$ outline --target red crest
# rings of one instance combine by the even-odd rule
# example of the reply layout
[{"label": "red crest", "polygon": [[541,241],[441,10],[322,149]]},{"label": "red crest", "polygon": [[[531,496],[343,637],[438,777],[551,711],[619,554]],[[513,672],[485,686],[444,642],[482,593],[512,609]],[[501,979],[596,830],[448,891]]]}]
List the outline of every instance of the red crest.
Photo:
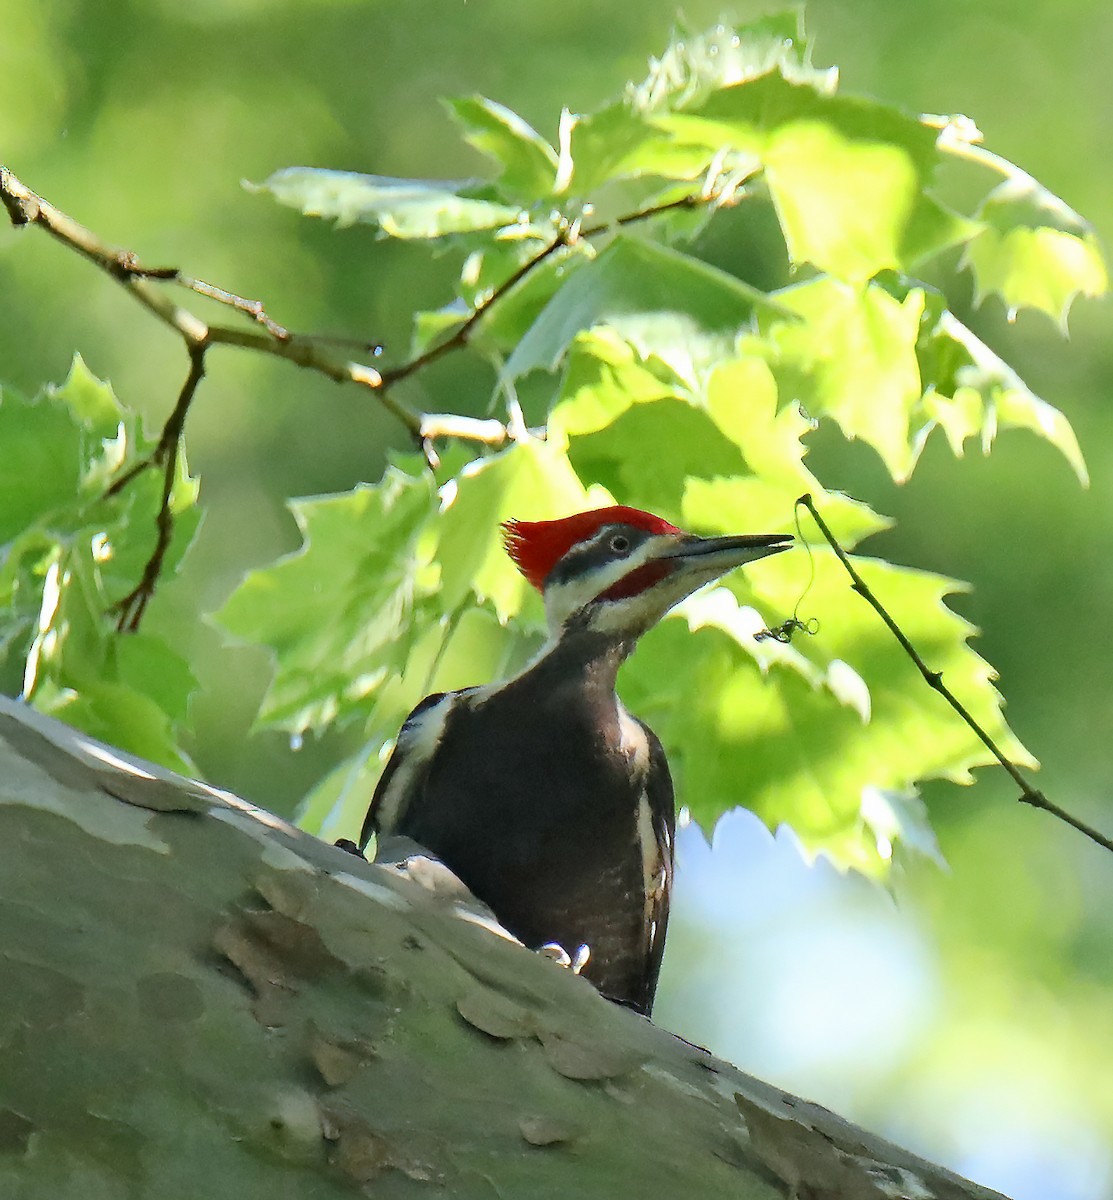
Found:
[{"label": "red crest", "polygon": [[532,522],[512,519],[502,524],[504,544],[509,555],[526,579],[539,591],[543,591],[545,580],[554,566],[573,546],[592,537],[600,527],[610,524],[626,524],[658,534],[682,532],[674,526],[651,513],[625,506],[617,505],[592,510],[553,520]]}]

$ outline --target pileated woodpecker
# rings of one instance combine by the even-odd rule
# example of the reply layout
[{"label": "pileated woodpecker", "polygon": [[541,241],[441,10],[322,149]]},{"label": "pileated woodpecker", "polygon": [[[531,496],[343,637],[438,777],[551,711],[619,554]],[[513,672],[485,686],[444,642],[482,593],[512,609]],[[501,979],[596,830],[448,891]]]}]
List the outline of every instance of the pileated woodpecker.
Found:
[{"label": "pileated woodpecker", "polygon": [[639,638],[685,596],[733,568],[788,548],[788,534],[696,537],[645,511],[614,505],[552,521],[507,521],[503,527],[506,549],[524,577],[543,594],[551,640],[529,666],[509,681],[429,696],[408,716],[372,800],[359,843],[365,847],[373,832],[410,837],[440,859],[528,947],[556,944],[572,953],[584,945],[590,953],[582,972],[605,996],[650,1014],[664,945],[673,861],[674,803],[671,778],[662,746],[650,728],[627,712],[615,693],[616,672]]}]

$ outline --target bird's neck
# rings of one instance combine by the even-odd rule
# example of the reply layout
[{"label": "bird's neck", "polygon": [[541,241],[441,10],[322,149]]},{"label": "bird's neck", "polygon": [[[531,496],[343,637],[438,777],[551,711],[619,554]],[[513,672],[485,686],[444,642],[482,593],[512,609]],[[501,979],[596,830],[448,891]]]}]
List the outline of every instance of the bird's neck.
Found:
[{"label": "bird's neck", "polygon": [[637,641],[574,626],[565,626],[543,648],[521,674],[531,675],[536,681],[547,684],[556,692],[565,686],[583,688],[600,696],[614,697],[618,670],[634,648]]}]

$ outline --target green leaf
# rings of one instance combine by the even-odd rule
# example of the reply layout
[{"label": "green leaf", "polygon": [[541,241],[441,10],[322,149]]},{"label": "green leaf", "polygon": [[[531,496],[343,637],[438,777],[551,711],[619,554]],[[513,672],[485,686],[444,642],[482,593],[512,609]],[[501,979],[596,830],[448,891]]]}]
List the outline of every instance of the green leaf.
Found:
[{"label": "green leaf", "polygon": [[75,355],[69,375],[60,388],[50,387],[48,393],[58,398],[71,412],[91,442],[87,452],[95,458],[98,452],[95,447],[113,443],[120,437],[120,425],[125,422],[134,437],[135,416],[126,412],[107,383],[96,378],[89,370],[80,355]]},{"label": "green leaf", "polygon": [[475,96],[447,101],[449,110],[464,132],[465,140],[498,163],[501,168],[496,184],[501,192],[527,204],[551,194],[554,184],[557,161],[556,151],[522,118],[507,108],[482,96]]},{"label": "green leaf", "polygon": [[[841,863],[877,874],[885,865],[875,838],[864,837],[863,804],[872,789],[908,791],[916,780],[940,776],[968,783],[968,767],[990,761],[988,752],[951,709],[923,683],[920,674],[870,608],[850,593],[846,573],[827,549],[814,546],[815,577],[800,608],[804,617],[818,616],[820,630],[805,646],[812,672],[776,660],[795,647],[773,647],[765,665],[754,658],[752,609],[714,606],[710,621],[703,619],[707,600],[726,589],[702,594],[703,606],[684,606],[694,626],[711,625],[695,635],[674,618],[651,631],[622,673],[624,702],[662,735],[676,776],[678,803],[688,805],[697,821],[709,826],[725,808],[742,803],[772,823],[788,822],[811,850],[822,849]],[[949,685],[1015,762],[1032,762],[1004,725],[989,666],[965,644],[972,627],[944,606],[943,597],[960,586],[945,578],[861,558],[855,565],[932,667],[943,671]],[[765,616],[783,610],[783,597],[799,594],[809,574],[799,555],[791,552],[756,564],[730,581],[729,588]],[[841,662],[869,689],[869,720],[863,723],[860,703],[848,704],[834,691],[830,667]]]},{"label": "green leaf", "polygon": [[219,624],[235,637],[271,648],[275,658],[275,674],[260,711],[259,722],[299,733],[370,713],[378,690],[389,676],[400,671],[425,622],[436,618],[421,606],[436,588],[426,569],[428,554],[424,544],[435,509],[435,494],[427,471],[413,475],[391,466],[377,486],[362,485],[347,493],[290,502],[290,507],[304,538],[302,548],[271,566],[251,572],[215,616]]},{"label": "green leaf", "polygon": [[185,774],[196,775],[196,768],[192,761],[180,748],[175,726],[164,709],[154,699],[135,690],[130,684],[105,681],[90,681],[78,691],[44,688],[41,696],[36,697],[36,707],[96,737],[131,753]]},{"label": "green leaf", "polygon": [[[105,496],[107,484],[128,461],[143,460],[154,447],[140,432],[137,418],[121,406],[108,386],[93,377],[78,357],[65,383],[27,401],[6,390],[0,398],[0,436],[13,457],[0,485],[0,651],[21,658],[24,697],[43,711],[65,712],[65,718],[87,731],[173,768],[189,769],[190,763],[178,743],[190,697],[198,685],[184,662],[157,634],[117,635],[110,607],[136,585],[155,545],[163,485],[159,471],[146,469],[116,495]],[[158,590],[165,591],[197,528],[196,485],[180,459],[172,493],[175,523]]]},{"label": "green leaf", "polygon": [[506,286],[526,263],[535,258],[555,238],[555,229],[538,225],[531,227],[535,235],[528,239],[504,238],[472,252],[465,261],[457,287],[457,299],[439,310],[417,314],[415,320],[414,353],[418,353],[446,335],[469,317],[476,306],[487,304],[495,292],[504,288],[496,304],[487,311],[469,338],[469,345],[495,359],[500,359],[511,352],[563,282],[586,258],[579,248],[567,248],[554,252],[510,287]]},{"label": "green leaf", "polygon": [[[795,499],[806,491],[823,497],[822,484],[804,467],[802,439],[814,426],[795,405],[779,408],[777,383],[764,358],[746,353],[722,362],[694,391],[658,359],[642,357],[635,347],[606,326],[578,336],[571,349],[560,395],[549,421],[550,434],[569,440],[569,457],[580,477],[598,481],[626,502],[651,509],[668,508],[687,528],[726,532],[783,528],[791,519]],[[830,522],[844,544],[851,545],[888,524],[865,505],[833,493],[823,499]]]},{"label": "green leaf", "polygon": [[980,435],[983,452],[988,454],[1000,428],[1028,429],[1053,445],[1064,455],[1083,487],[1088,484],[1088,470],[1073,430],[1065,415],[1032,392],[1016,372],[944,307],[941,298],[929,297],[928,315],[934,319],[925,321],[917,351],[925,368],[925,383],[929,388],[923,407],[927,419],[916,436],[920,446],[936,424],[942,426],[955,455],[961,455],[966,438]]},{"label": "green leaf", "polygon": [[1064,329],[1072,302],[1078,294],[1094,297],[1104,296],[1108,286],[1107,271],[1100,244],[1089,224],[1028,174],[1013,167],[1010,177],[988,195],[979,213],[984,229],[966,247],[963,263],[973,270],[977,301],[996,292],[1012,314],[1026,306],[1046,313]]},{"label": "green leaf", "polygon": [[[736,445],[717,426],[710,413],[679,396],[634,404],[600,431],[570,440],[569,457],[580,476],[600,483],[628,504],[674,514],[679,513],[691,478],[734,477],[747,473],[746,464]],[[777,523],[784,523],[792,503],[789,498]]]},{"label": "green leaf", "polygon": [[817,69],[811,66],[809,45],[804,33],[801,10],[790,10],[765,16],[738,28],[721,24],[704,33],[676,32],[660,59],[651,59],[649,73],[645,81],[627,88],[626,99],[632,109],[643,112],[690,109],[697,106],[712,93],[776,71],[791,79],[807,83],[819,91],[832,90],[838,75],[834,69]]},{"label": "green leaf", "polygon": [[913,443],[911,421],[923,391],[916,351],[925,294],[916,288],[899,300],[874,283],[858,289],[831,278],[820,277],[776,294],[777,301],[802,319],[776,324],[769,331],[770,360],[784,393],[798,397],[810,415],[833,417],[848,438],[862,438],[878,452],[894,479],[905,480],[914,468],[917,452]]},{"label": "green leaf", "polygon": [[[567,114],[562,122],[561,160],[558,172],[562,190],[585,196],[610,181],[648,176],[692,180],[705,173],[720,148],[686,143],[668,135],[654,120],[659,116],[696,107],[715,92],[776,70],[826,91],[834,87],[836,72],[811,68],[798,14],[789,12],[766,17],[738,29],[721,25],[701,35],[678,31],[661,57],[650,61],[647,79],[627,88],[622,98],[587,117]],[[743,155],[721,161],[722,170],[750,169]]]},{"label": "green leaf", "polygon": [[979,435],[987,454],[999,428],[1028,428],[1060,449],[1084,484],[1087,470],[1074,434],[1064,415],[1031,392],[1013,370],[948,311],[939,295],[884,280],[857,289],[824,276],[773,294],[779,304],[798,315],[796,323],[767,321],[765,338],[751,338],[744,344],[768,359],[783,393],[798,398],[812,417],[833,417],[848,438],[861,438],[876,449],[895,481],[908,479],[932,430],[942,428],[954,452],[960,455],[967,438]]},{"label": "green leaf", "polygon": [[707,385],[707,407],[719,429],[737,445],[754,479],[689,479],[683,506],[684,519],[697,528],[718,531],[783,528],[799,496],[809,492],[823,508],[827,522],[843,546],[850,548],[866,537],[891,525],[888,519],[872,511],[868,505],[837,492],[826,492],[819,480],[805,467],[803,439],[815,425],[796,405],[780,407],[776,381],[765,360],[743,354],[717,368]]},{"label": "green leaf", "polygon": [[766,181],[782,227],[790,259],[860,284],[884,269],[907,269],[931,254],[972,237],[979,227],[949,211],[925,193],[938,160],[936,130],[877,101],[830,95],[830,88],[817,88],[812,80],[800,83],[775,71],[712,93],[702,105],[655,119],[683,145],[750,155],[764,166]]},{"label": "green leaf", "polygon": [[[703,144],[687,145],[656,126],[651,114],[634,111],[623,101],[592,115],[580,116],[564,113],[561,123],[561,148],[556,189],[558,195],[589,196],[611,182],[648,177],[690,181],[706,174],[715,154]],[[744,166],[737,156],[723,166],[735,168]]]},{"label": "green leaf", "polygon": [[45,395],[29,402],[6,389],[0,397],[0,443],[4,448],[4,469],[0,474],[0,542],[8,542],[28,527],[46,519],[72,502],[85,469],[81,428],[74,416],[64,405],[51,402]]},{"label": "green leaf", "polygon": [[547,519],[589,507],[588,496],[572,468],[558,437],[544,441],[522,440],[504,451],[470,464],[445,490],[445,507],[437,526],[436,560],[440,567],[443,610],[453,612],[461,603],[490,600],[501,621],[519,612],[530,588],[508,559],[496,532],[501,522],[512,517]]},{"label": "green leaf", "polygon": [[161,638],[144,632],[113,639],[110,645],[110,653],[115,659],[116,676],[121,684],[133,692],[149,697],[166,716],[175,722],[185,722],[188,714],[188,702],[198,685],[188,663]]},{"label": "green leaf", "polygon": [[771,138],[765,154],[766,178],[784,232],[789,258],[796,263],[806,262],[843,279],[860,283],[887,268],[911,268],[924,258],[962,240],[972,228],[921,193],[925,181],[916,146],[919,129],[912,121],[892,141],[849,135],[831,121],[804,121],[788,124]]},{"label": "green leaf", "polygon": [[521,212],[517,207],[469,197],[461,193],[474,185],[465,181],[409,180],[314,168],[292,167],[277,171],[261,184],[248,186],[255,191],[267,191],[281,203],[310,215],[334,219],[341,228],[360,222],[373,225],[385,236],[403,239],[436,239],[449,235],[491,229],[520,222]]},{"label": "green leaf", "polygon": [[550,433],[563,438],[580,437],[604,429],[634,404],[678,396],[684,389],[684,382],[662,360],[641,354],[634,345],[611,326],[600,325],[576,335],[570,346],[557,402],[550,415],[548,427]]},{"label": "green leaf", "polygon": [[771,307],[763,294],[730,275],[679,252],[629,237],[616,237],[594,261],[579,268],[549,301],[510,357],[505,370],[511,379],[538,368],[551,371],[558,366],[575,335],[606,322],[647,352],[651,351],[667,361],[687,362],[705,357],[708,335],[717,335],[720,344],[728,347],[736,334],[748,323],[756,307]]}]

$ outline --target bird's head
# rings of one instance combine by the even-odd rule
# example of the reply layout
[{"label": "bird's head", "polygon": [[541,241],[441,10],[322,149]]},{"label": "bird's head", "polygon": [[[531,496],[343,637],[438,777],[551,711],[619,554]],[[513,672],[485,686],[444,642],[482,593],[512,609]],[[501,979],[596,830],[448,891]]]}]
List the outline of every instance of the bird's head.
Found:
[{"label": "bird's head", "polygon": [[659,621],[669,609],[704,584],[737,567],[789,548],[791,535],[761,534],[702,537],[685,532],[653,514],[625,506],[611,506],[548,521],[509,520],[502,525],[507,551],[524,577],[543,594],[550,631],[555,635],[573,619],[586,629],[625,639],[635,639]]}]

